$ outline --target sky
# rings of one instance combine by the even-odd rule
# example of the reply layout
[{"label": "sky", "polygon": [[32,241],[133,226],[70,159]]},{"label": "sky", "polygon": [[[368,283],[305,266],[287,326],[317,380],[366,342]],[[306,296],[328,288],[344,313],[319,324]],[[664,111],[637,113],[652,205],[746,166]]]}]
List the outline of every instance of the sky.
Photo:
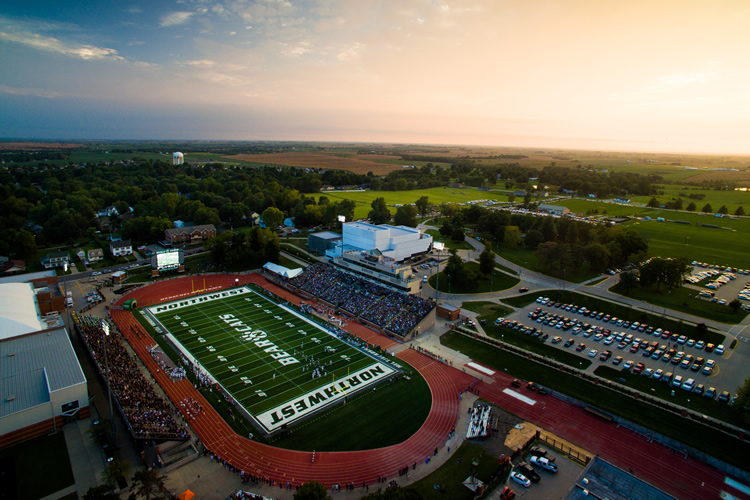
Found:
[{"label": "sky", "polygon": [[52,139],[273,140],[381,142],[750,154],[750,1],[746,0],[397,0],[119,0],[33,0],[0,4],[0,138]]}]

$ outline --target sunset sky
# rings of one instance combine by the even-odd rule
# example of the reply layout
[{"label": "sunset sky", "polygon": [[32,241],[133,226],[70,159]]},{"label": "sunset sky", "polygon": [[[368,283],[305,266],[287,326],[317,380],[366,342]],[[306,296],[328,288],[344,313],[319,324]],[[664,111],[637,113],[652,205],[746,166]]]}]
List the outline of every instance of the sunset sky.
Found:
[{"label": "sunset sky", "polygon": [[0,7],[0,137],[50,139],[202,139],[406,142],[656,151],[750,153],[750,0],[553,0],[381,1],[359,0],[201,0],[161,1],[42,0],[31,2],[4,2]]}]

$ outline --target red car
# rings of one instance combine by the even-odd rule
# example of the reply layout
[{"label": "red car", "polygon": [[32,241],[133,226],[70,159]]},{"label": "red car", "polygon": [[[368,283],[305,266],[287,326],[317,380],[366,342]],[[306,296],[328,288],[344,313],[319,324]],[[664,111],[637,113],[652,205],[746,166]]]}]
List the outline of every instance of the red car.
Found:
[{"label": "red car", "polygon": [[645,369],[645,365],[643,363],[639,363],[633,368],[632,372],[635,374],[640,374]]},{"label": "red car", "polygon": [[581,352],[579,351],[583,351],[586,347],[584,343],[581,343],[576,346],[576,351]]}]

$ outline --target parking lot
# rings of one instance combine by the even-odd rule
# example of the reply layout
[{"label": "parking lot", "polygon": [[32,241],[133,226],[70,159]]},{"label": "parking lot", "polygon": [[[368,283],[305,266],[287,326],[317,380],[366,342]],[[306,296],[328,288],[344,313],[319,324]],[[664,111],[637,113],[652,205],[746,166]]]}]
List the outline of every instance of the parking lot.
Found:
[{"label": "parking lot", "polygon": [[671,332],[610,316],[604,311],[590,311],[572,304],[561,304],[542,297],[505,318],[506,326],[543,339],[547,336],[545,343],[592,361],[591,371],[604,364],[616,368],[624,368],[672,385],[675,390],[688,383],[685,390],[700,391],[703,398],[712,386],[716,389],[711,396],[716,399],[725,390],[734,395],[738,381],[722,379],[721,366],[729,361],[725,359],[726,347],[694,340],[678,332]]},{"label": "parking lot", "polygon": [[696,289],[696,300],[708,300],[725,305],[736,299],[740,300],[745,308],[750,310],[750,270],[746,270],[719,266],[709,266],[708,264],[693,262],[691,275],[687,279],[686,286]]},{"label": "parking lot", "polygon": [[[528,488],[510,478],[506,484],[516,492],[516,498],[539,499],[552,499],[563,498],[582,472],[583,468],[552,449],[544,447],[547,451],[547,457],[554,460],[558,467],[558,471],[554,473],[546,471],[541,468],[530,463],[530,455],[514,461],[514,470],[519,470],[518,466],[523,460],[537,472],[540,478],[538,482],[532,482]],[[498,490],[502,491],[502,487]]]}]

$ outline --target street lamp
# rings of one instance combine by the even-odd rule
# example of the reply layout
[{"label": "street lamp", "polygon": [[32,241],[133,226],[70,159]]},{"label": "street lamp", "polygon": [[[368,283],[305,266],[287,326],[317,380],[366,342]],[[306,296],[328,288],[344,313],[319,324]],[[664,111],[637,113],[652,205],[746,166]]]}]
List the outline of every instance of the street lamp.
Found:
[{"label": "street lamp", "polygon": [[687,406],[689,410],[690,407],[690,400],[688,397],[687,402]]}]

